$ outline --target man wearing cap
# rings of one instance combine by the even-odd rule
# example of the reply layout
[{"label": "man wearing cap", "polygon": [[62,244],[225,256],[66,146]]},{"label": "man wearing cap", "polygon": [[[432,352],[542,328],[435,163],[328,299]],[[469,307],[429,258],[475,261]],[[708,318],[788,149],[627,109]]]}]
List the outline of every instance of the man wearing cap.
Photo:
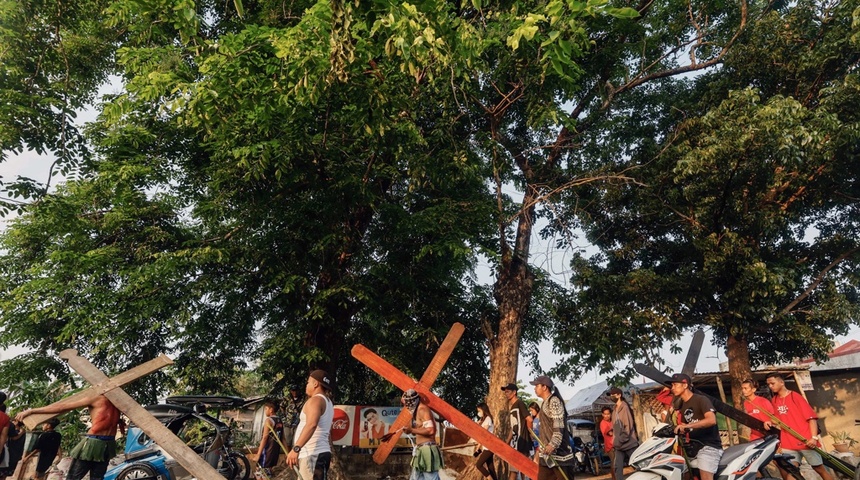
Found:
[{"label": "man wearing cap", "polygon": [[[530,440],[526,418],[528,415],[528,410],[526,404],[517,396],[518,388],[513,382],[501,387],[501,389],[507,400],[509,408],[510,424],[511,428],[507,436],[506,440],[511,447],[528,457],[531,451]],[[519,472],[513,465],[509,465],[509,476],[511,480],[515,480]]]},{"label": "man wearing cap", "polygon": [[286,401],[284,419],[284,434],[285,446],[288,450],[292,449],[296,429],[300,421],[300,415],[303,405],[303,398],[300,394],[300,388],[296,385],[290,385],[289,390],[289,395]]},{"label": "man wearing cap", "polygon": [[[805,442],[799,440],[782,430],[780,436],[781,453],[791,455],[797,464],[801,462],[802,455],[817,474],[824,480],[833,480],[832,476],[825,467],[821,455],[811,448],[819,446],[820,439],[817,422],[818,416],[803,396],[786,388],[784,380],[780,374],[773,372],[767,376],[767,385],[773,394],[772,401],[774,414],[787,425],[807,439]],[[782,479],[790,479],[790,474],[777,463]]]},{"label": "man wearing cap", "polygon": [[414,389],[409,389],[402,395],[401,400],[402,406],[412,413],[412,422],[403,429],[406,434],[415,434],[415,446],[411,463],[412,469],[410,480],[439,480],[439,470],[444,467],[441,450],[435,440],[436,432],[436,423],[429,407],[423,404],[419,395]]},{"label": "man wearing cap", "polygon": [[298,472],[301,480],[326,480],[331,458],[330,443],[329,439],[333,418],[333,404],[329,397],[332,387],[332,383],[327,373],[322,370],[315,370],[310,373],[306,386],[305,392],[308,398],[301,410],[299,423],[297,427],[292,449],[289,453],[286,460],[287,466],[291,468],[298,466]]},{"label": "man wearing cap", "polygon": [[[675,397],[681,399],[681,404],[677,411],[680,417],[675,428],[676,433],[686,433],[688,441],[695,440],[687,449],[687,454],[691,459],[695,457],[701,480],[713,480],[718,468],[720,459],[722,455],[722,444],[719,435],[715,412],[712,402],[706,397],[692,392],[690,376],[682,373],[675,373],[667,383]],[[693,454],[696,447],[701,446],[698,451]]]},{"label": "man wearing cap", "polygon": [[567,414],[565,406],[552,381],[549,377],[542,375],[529,383],[535,387],[535,394],[544,401],[539,414],[540,427],[539,442],[540,446],[535,458],[539,466],[538,480],[564,480],[566,475],[567,480],[574,480],[574,473],[572,467],[574,463],[574,456],[570,444],[569,433],[565,426]]},{"label": "man wearing cap", "polygon": [[614,479],[619,480],[624,480],[623,468],[628,464],[630,457],[633,452],[639,445],[638,437],[631,409],[624,399],[622,390],[617,387],[612,387],[609,391],[609,396],[615,404],[611,418],[613,429],[612,435],[615,452],[613,463]]}]

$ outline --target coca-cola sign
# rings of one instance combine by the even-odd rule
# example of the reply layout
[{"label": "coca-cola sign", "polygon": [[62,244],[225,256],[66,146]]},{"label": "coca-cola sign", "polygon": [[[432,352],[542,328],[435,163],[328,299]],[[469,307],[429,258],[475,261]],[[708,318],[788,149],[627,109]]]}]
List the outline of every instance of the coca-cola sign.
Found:
[{"label": "coca-cola sign", "polygon": [[350,419],[348,414],[342,409],[335,407],[334,409],[331,430],[332,441],[336,441],[340,440],[346,436],[350,429]]}]

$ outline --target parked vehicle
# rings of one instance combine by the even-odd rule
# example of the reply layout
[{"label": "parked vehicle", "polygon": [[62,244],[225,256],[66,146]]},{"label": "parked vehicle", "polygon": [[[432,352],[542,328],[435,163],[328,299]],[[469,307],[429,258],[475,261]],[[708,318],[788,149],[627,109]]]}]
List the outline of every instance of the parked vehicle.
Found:
[{"label": "parked vehicle", "polygon": [[[250,476],[250,462],[242,453],[232,450],[232,435],[228,425],[206,413],[206,407],[202,402],[191,406],[172,404],[158,404],[144,407],[228,480],[248,480]],[[131,425],[128,429],[124,453],[111,462],[116,465],[109,468],[105,476],[105,480],[184,480],[192,477],[179,463],[163,450],[138,427]]]},{"label": "parked vehicle", "polygon": [[[630,463],[639,470],[628,476],[626,480],[681,480],[688,468],[697,468],[696,459],[690,459],[689,464],[683,456],[671,453],[676,443],[682,442],[681,435],[664,436],[672,432],[671,426],[663,424],[655,428],[654,437],[648,439],[632,453]],[[724,450],[715,477],[724,480],[755,480],[760,472],[767,480],[768,474],[765,468],[775,458],[781,464],[787,459],[775,455],[779,445],[779,437],[771,435],[759,440],[730,447]]]}]

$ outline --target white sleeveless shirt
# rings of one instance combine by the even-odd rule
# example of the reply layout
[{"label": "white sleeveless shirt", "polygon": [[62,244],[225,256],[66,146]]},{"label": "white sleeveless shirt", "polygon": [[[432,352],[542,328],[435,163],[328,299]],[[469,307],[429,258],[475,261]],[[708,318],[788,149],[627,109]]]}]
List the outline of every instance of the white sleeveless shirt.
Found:
[{"label": "white sleeveless shirt", "polygon": [[[325,410],[321,415],[318,421],[317,427],[308,442],[304,445],[299,453],[299,458],[303,458],[312,455],[324,452],[330,452],[330,433],[333,420],[333,404],[329,398],[322,394],[317,394],[313,397],[322,397],[325,402]],[[296,428],[293,443],[296,446],[296,441],[304,429],[307,422],[305,413],[303,409],[300,415],[300,423]]]}]

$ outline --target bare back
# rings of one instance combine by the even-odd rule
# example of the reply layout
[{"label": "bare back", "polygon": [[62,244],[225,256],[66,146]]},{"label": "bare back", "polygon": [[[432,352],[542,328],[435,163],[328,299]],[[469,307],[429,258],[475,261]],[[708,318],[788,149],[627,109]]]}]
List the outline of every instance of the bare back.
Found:
[{"label": "bare back", "polygon": [[92,425],[88,432],[90,435],[96,435],[115,436],[117,431],[121,412],[105,397],[100,395],[93,400],[88,407]]}]

